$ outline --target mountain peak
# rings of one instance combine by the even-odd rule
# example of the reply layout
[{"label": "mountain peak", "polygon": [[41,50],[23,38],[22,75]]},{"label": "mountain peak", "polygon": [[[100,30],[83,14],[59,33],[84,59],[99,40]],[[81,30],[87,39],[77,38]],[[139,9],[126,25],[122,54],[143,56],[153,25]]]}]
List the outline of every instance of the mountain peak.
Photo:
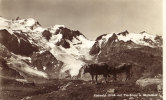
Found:
[{"label": "mountain peak", "polygon": [[52,26],[48,28],[49,31],[54,34],[55,32],[57,35],[57,30],[61,28],[62,27],[66,27],[63,25],[57,25],[59,24]]},{"label": "mountain peak", "polygon": [[117,40],[118,40],[118,38],[116,34],[114,32],[113,35],[108,39],[107,43],[111,44]]},{"label": "mountain peak", "polygon": [[102,39],[102,37],[107,35],[108,34],[105,34],[98,36],[96,39],[97,42],[99,40]]},{"label": "mountain peak", "polygon": [[147,33],[146,31],[142,31],[141,33],[140,31],[140,34]]},{"label": "mountain peak", "polygon": [[124,31],[119,33],[116,35],[121,35],[125,36],[130,33],[126,30]]}]

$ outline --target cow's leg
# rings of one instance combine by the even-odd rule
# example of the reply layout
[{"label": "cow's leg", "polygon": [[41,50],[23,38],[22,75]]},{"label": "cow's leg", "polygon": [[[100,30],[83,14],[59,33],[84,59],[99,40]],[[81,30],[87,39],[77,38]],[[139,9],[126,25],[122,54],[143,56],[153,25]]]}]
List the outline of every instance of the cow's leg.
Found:
[{"label": "cow's leg", "polygon": [[129,80],[130,78],[130,71],[126,71],[126,80]]},{"label": "cow's leg", "polygon": [[109,72],[106,77],[108,83],[108,77],[110,77]]},{"label": "cow's leg", "polygon": [[130,69],[130,76],[129,78],[130,80],[133,75],[133,73]]},{"label": "cow's leg", "polygon": [[97,81],[98,75],[96,75],[96,83]]},{"label": "cow's leg", "polygon": [[114,79],[115,82],[117,80],[117,76],[115,72],[113,75]]},{"label": "cow's leg", "polygon": [[107,75],[106,74],[103,75],[105,79],[106,84],[107,82]]},{"label": "cow's leg", "polygon": [[110,77],[109,72],[107,76]]},{"label": "cow's leg", "polygon": [[92,82],[93,84],[94,75],[90,75],[92,76]]},{"label": "cow's leg", "polygon": [[126,72],[126,80],[130,79],[129,78],[129,72]]}]

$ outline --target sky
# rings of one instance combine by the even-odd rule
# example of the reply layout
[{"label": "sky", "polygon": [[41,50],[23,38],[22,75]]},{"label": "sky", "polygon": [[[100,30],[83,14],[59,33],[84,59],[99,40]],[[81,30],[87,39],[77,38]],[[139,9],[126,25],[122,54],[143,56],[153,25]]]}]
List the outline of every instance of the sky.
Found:
[{"label": "sky", "polygon": [[74,30],[78,30],[82,33],[88,38],[92,40],[96,39],[97,36],[107,33],[120,32],[127,30],[130,32],[133,32],[138,33],[144,31],[149,32],[147,33],[153,34],[162,35],[162,0],[0,0],[0,16],[1,16],[7,19],[14,19],[19,16],[21,18],[33,18],[39,21],[40,24],[44,27],[48,27],[57,24],[64,25],[68,28]]}]

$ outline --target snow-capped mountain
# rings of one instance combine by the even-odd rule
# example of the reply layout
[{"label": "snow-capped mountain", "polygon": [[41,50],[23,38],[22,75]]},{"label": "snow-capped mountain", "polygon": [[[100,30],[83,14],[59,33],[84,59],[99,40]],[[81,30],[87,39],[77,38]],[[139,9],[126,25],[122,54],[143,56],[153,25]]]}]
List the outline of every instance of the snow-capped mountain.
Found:
[{"label": "snow-capped mountain", "polygon": [[[133,74],[133,78],[134,80],[139,78],[143,76],[143,73],[147,74],[147,73],[151,76],[158,75],[156,74],[162,73],[162,37],[149,34],[145,32],[137,33],[130,33],[127,31],[123,31],[125,32],[106,34],[104,34],[98,37],[97,37],[96,41],[92,47],[90,51],[90,54],[95,56],[94,60],[95,59],[98,62],[106,62],[110,65],[108,66],[117,66],[121,63],[132,63],[133,65],[133,70],[132,68]],[[119,78],[122,79],[124,78]]]},{"label": "snow-capped mountain", "polygon": [[[62,25],[57,25],[46,28],[42,28],[38,21],[35,20],[31,18],[27,19],[7,20],[1,17],[0,20],[0,29],[1,39],[0,43],[4,45],[7,49],[17,55],[20,55],[32,58],[28,61],[33,63],[30,65],[33,69],[34,70],[38,71],[42,71],[47,74],[48,74],[49,78],[55,77],[55,74],[57,78],[57,76],[56,72],[59,71],[60,73],[64,73],[67,71],[72,76],[74,76],[78,74],[79,70],[85,62],[83,61],[89,60],[93,57],[88,54],[90,49],[94,43],[94,41],[91,41],[86,38],[83,34],[78,31],[71,30]],[[48,63],[35,63],[40,60],[37,57],[43,60],[45,59],[45,61],[43,61]],[[44,58],[48,56],[48,60]]]},{"label": "snow-capped mountain", "polygon": [[[144,31],[145,32],[137,33],[129,33],[126,29],[126,31],[118,33],[116,33],[104,34],[98,37],[97,38],[95,43],[92,48],[90,52],[92,55],[95,54],[99,53],[100,51],[100,49],[104,48],[106,45],[106,47],[112,45],[116,44],[116,45],[123,42],[123,47],[125,45],[129,48],[139,48],[141,46],[148,46],[154,48],[158,47],[157,48],[162,46],[162,37],[160,36],[148,34],[148,33]],[[120,44],[121,45],[122,47],[122,44]]]},{"label": "snow-capped mountain", "polygon": [[[142,62],[138,61],[133,61],[134,58],[128,60],[124,60],[123,57],[134,57],[133,55],[138,53],[140,55],[144,54],[145,56],[150,57],[149,54],[159,59],[158,60],[152,59],[152,61],[156,62],[160,62],[161,53],[160,53],[162,46],[162,36],[157,36],[151,35],[146,32],[136,33],[130,33],[127,31],[116,33],[104,34],[100,36],[94,41],[88,40],[81,32],[69,29],[63,25],[55,25],[50,27],[44,28],[41,26],[39,22],[32,18],[24,19],[8,20],[0,17],[0,42],[3,46],[3,52],[10,51],[10,56],[8,57],[0,55],[1,58],[6,61],[9,68],[18,72],[13,74],[19,74],[25,79],[31,82],[36,82],[36,79],[40,80],[44,79],[65,78],[77,76],[81,67],[86,63],[100,62],[103,61],[107,62],[110,64],[113,62],[117,63],[118,62],[132,62],[143,65],[147,64],[146,62],[142,64]],[[123,55],[127,52],[131,52],[131,54]],[[152,58],[146,58],[150,60]]]}]

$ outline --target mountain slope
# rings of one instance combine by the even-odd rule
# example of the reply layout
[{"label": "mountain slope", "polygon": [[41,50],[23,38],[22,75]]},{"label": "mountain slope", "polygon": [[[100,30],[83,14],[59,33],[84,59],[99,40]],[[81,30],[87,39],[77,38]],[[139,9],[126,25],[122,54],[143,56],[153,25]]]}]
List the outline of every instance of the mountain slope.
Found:
[{"label": "mountain slope", "polygon": [[[25,65],[30,67],[32,71],[33,70],[40,71],[48,76],[44,78],[61,78],[78,75],[79,71],[80,67],[81,68],[83,64],[85,64],[84,60],[91,60],[92,56],[90,54],[89,56],[89,51],[94,42],[89,40],[81,33],[79,31],[71,30],[62,25],[57,25],[46,28],[43,28],[39,23],[39,22],[31,18],[27,19],[25,19],[7,20],[1,17],[0,20],[0,43],[6,47],[10,52],[14,53],[15,57],[20,59],[23,64],[18,66],[21,66],[21,68],[17,67],[19,63],[14,63],[13,60],[9,59],[8,61],[10,67],[13,68],[19,72],[25,73],[29,73],[28,70],[21,70],[23,69]],[[29,59],[21,59],[27,57],[31,58]],[[20,55],[22,56],[17,56]],[[25,74],[24,77],[25,79]]]}]

